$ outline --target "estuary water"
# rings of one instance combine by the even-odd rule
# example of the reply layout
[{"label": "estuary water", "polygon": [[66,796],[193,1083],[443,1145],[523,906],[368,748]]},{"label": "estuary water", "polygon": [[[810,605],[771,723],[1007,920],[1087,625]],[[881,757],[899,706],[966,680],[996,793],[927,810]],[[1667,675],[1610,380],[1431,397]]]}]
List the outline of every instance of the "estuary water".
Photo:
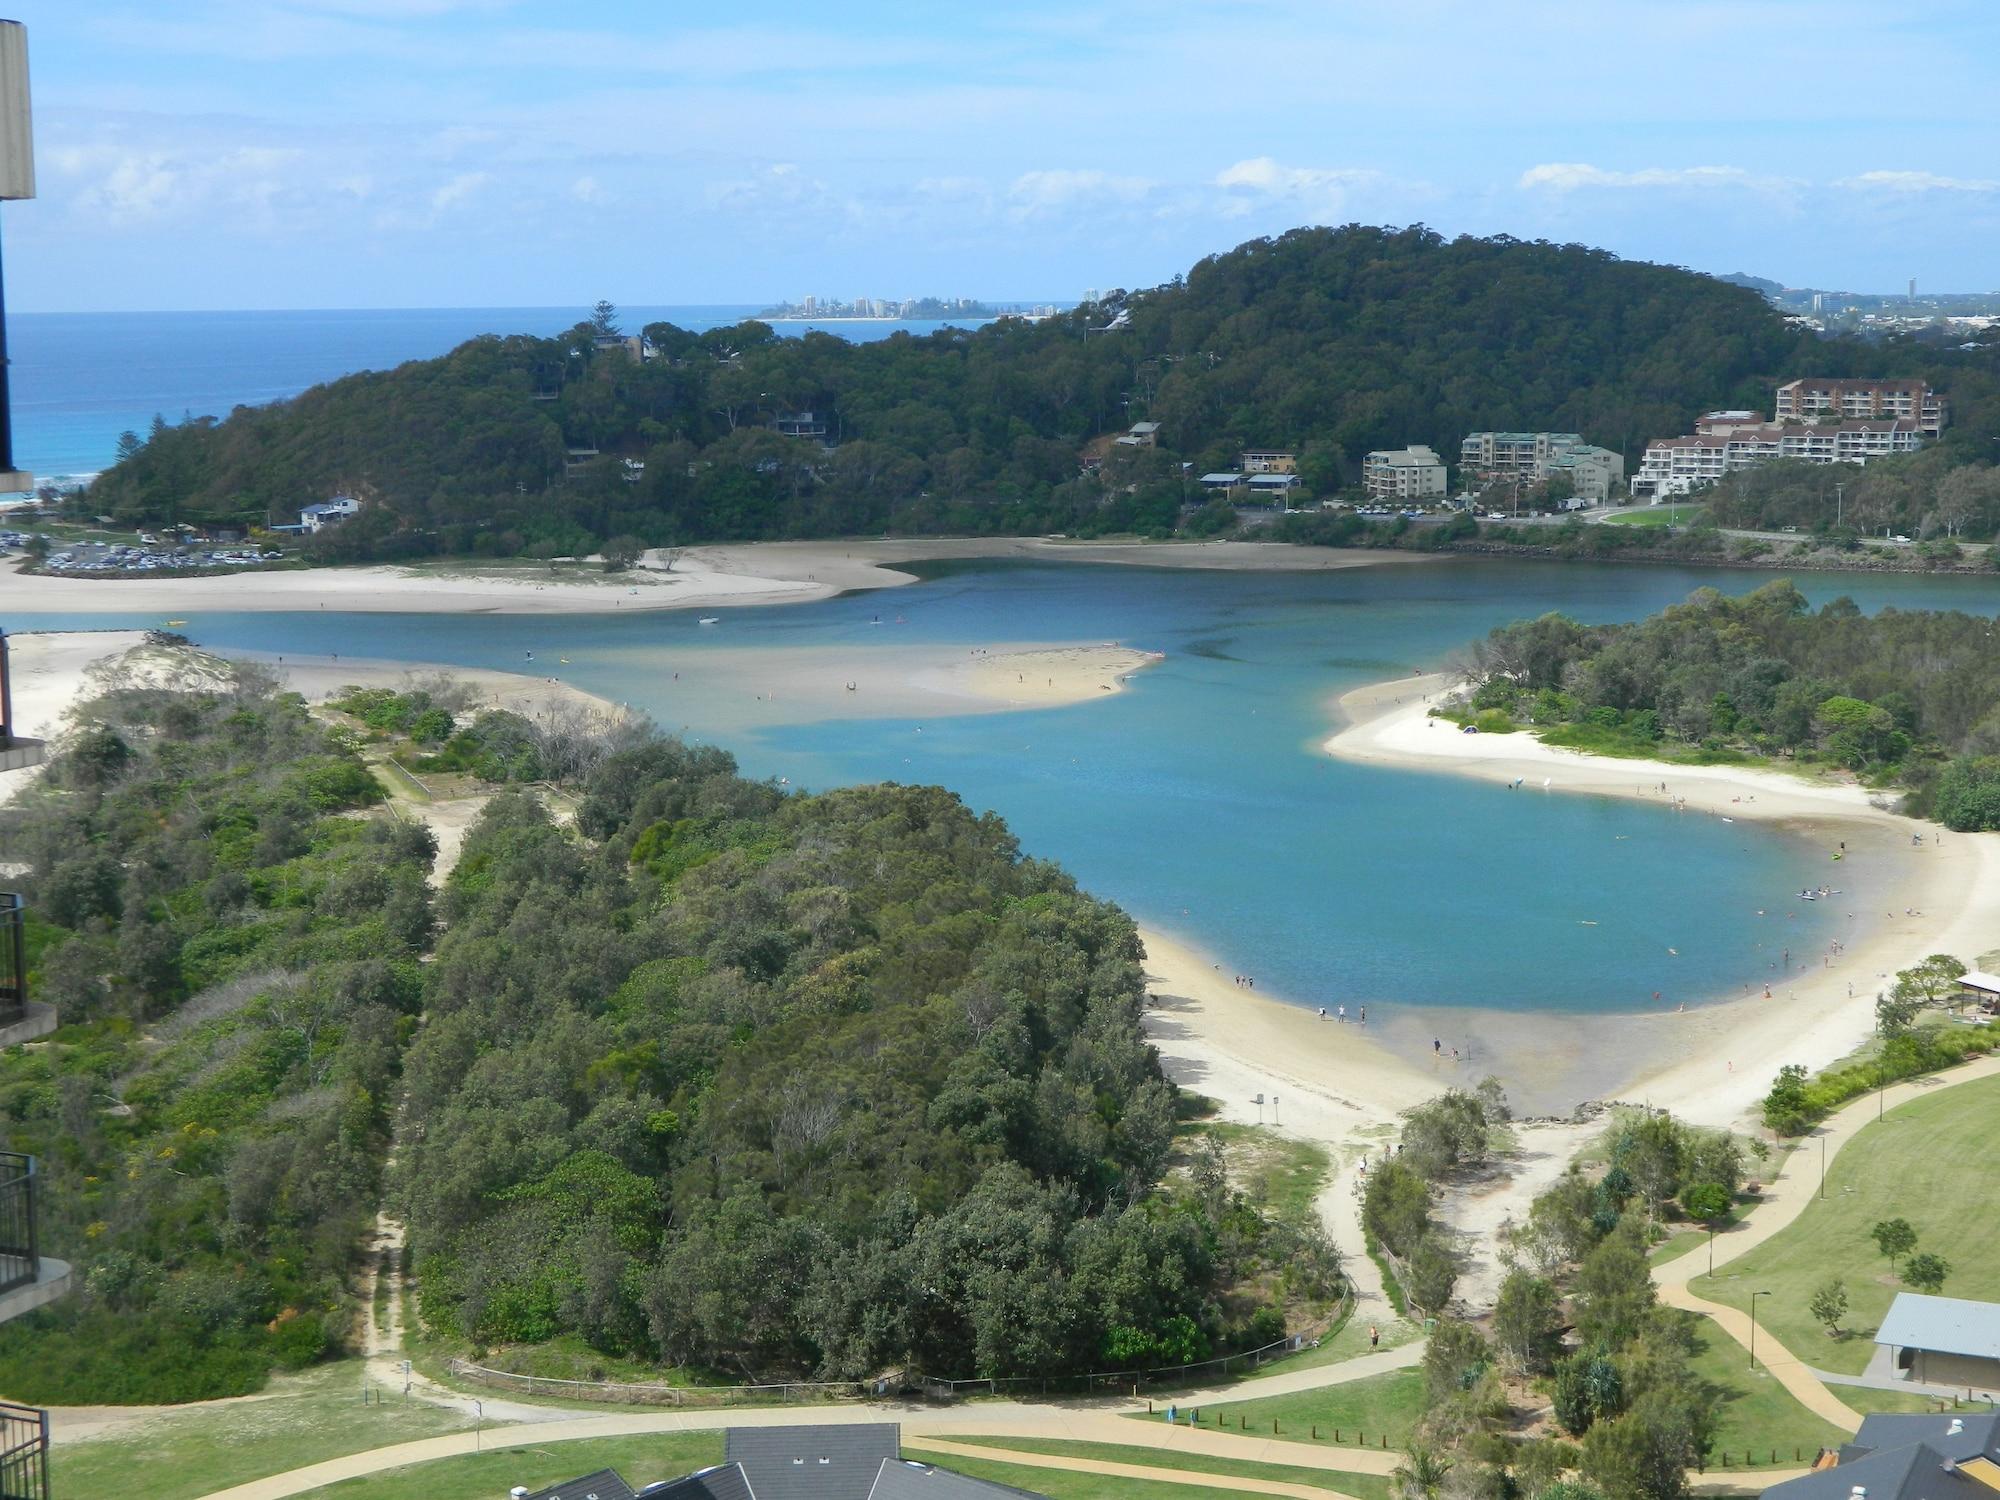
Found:
[{"label": "estuary water", "polygon": [[[1773,573],[1453,559],[1429,564],[1306,574],[1185,572],[1111,566],[977,562],[928,565],[919,584],[812,604],[732,609],[707,630],[688,612],[563,617],[191,614],[185,631],[207,647],[520,669],[526,653],[579,686],[650,712],[664,727],[727,745],[748,773],[811,788],[878,780],[941,784],[1006,818],[1028,852],[1061,862],[1089,890],[1207,951],[1226,971],[1253,975],[1259,989],[1315,1006],[1368,1005],[1372,1017],[1419,1028],[1468,1008],[1573,1017],[1654,1013],[1735,996],[1784,974],[1783,950],[1812,955],[1869,908],[1891,871],[1884,859],[1852,858],[1837,868],[1847,901],[1800,903],[1795,893],[1828,880],[1828,849],[1808,833],[1671,813],[1666,807],[1336,762],[1319,750],[1344,690],[1429,668],[1499,623],[1558,609],[1589,622],[1640,618],[1707,585],[1738,593],[1771,580]],[[715,650],[822,648],[864,654],[891,644],[1023,641],[1115,641],[1166,654],[1120,694],[1066,708],[933,719],[788,719],[783,704],[746,715],[748,690],[677,682],[671,674]],[[1796,580],[1815,604],[1846,594],[1870,611],[1889,605],[2000,613],[2000,580],[1805,574]],[[13,619],[13,628],[133,623],[127,616]]]}]

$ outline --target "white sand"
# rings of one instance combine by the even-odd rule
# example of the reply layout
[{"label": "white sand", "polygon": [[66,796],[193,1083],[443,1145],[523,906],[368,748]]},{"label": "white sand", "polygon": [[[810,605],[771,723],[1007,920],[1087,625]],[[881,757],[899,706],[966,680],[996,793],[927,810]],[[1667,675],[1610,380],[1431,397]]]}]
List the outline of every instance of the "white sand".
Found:
[{"label": "white sand", "polygon": [[120,612],[194,620],[201,610],[237,612],[327,610],[350,612],[543,614],[701,608],[811,601],[848,590],[888,587],[916,581],[894,564],[927,559],[1014,558],[1217,570],[1310,571],[1416,564],[1431,560],[1419,554],[1351,551],[1264,543],[1084,543],[1039,539],[939,539],[900,541],[765,543],[692,548],[671,556],[655,550],[638,569],[610,575],[591,565],[482,564],[474,560],[421,565],[307,569],[200,577],[146,576],[106,579],[22,573],[18,562],[0,567],[0,600],[11,613]]},{"label": "white sand", "polygon": [[[73,704],[90,694],[91,668],[114,660],[144,643],[144,634],[137,630],[48,634],[10,634],[8,638],[13,725],[16,735],[52,741],[65,728],[64,719]],[[4,803],[42,773],[40,766],[0,772],[0,803]]]},{"label": "white sand", "polygon": [[1431,677],[1392,682],[1346,695],[1339,706],[1349,723],[1325,743],[1330,754],[1358,762],[1452,772],[1558,791],[1648,799],[1679,806],[1686,815],[1784,823],[1832,845],[1842,839],[1895,853],[1902,860],[1883,916],[1838,955],[1804,955],[1802,971],[1772,984],[1772,997],[1700,1006],[1682,1015],[1656,1018],[1673,1036],[1665,1057],[1642,1069],[1617,1094],[1662,1105],[1699,1124],[1733,1125],[1764,1096],[1780,1063],[1821,1069],[1849,1053],[1872,1032],[1874,997],[1884,978],[1934,952],[1956,953],[1968,960],[1992,947],[2000,926],[2000,835],[1954,835],[1891,813],[1857,786],[1806,781],[1780,772],[1738,767],[1693,767],[1593,756],[1547,746],[1527,734],[1469,735],[1427,713],[1448,686],[1444,678]]}]

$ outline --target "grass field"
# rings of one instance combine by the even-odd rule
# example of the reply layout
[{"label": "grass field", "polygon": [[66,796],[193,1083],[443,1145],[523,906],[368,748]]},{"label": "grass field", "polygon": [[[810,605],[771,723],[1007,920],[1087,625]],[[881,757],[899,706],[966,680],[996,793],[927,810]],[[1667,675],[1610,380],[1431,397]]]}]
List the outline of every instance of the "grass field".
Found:
[{"label": "grass field", "polygon": [[948,1462],[942,1465],[965,1475],[1015,1487],[1058,1500],[1241,1500],[1242,1492],[1181,1483],[1144,1480],[1080,1473],[968,1458],[957,1455],[937,1455]]},{"label": "grass field", "polygon": [[534,1490],[605,1468],[614,1468],[636,1488],[720,1462],[724,1443],[720,1430],[565,1442],[495,1450],[386,1471],[305,1492],[318,1500],[403,1500],[420,1495],[426,1500],[498,1500],[518,1484]]},{"label": "grass field", "polygon": [[1746,1451],[1755,1455],[1756,1465],[1768,1466],[1773,1450],[1784,1465],[1791,1466],[1795,1451],[1810,1463],[1821,1446],[1836,1446],[1849,1435],[1808,1411],[1764,1368],[1752,1373],[1745,1349],[1704,1319],[1689,1315],[1697,1349],[1690,1366],[1693,1374],[1720,1394],[1716,1433],[1708,1461],[1711,1468],[1742,1468]]},{"label": "grass field", "polygon": [[293,1377],[275,1377],[266,1396],[211,1406],[166,1411],[124,1431],[89,1441],[55,1446],[51,1455],[52,1487],[57,1496],[118,1493],[144,1500],[178,1500],[345,1454],[456,1431],[471,1424],[457,1412],[417,1403],[362,1404],[361,1363],[345,1360]]},{"label": "grass field", "polygon": [[1313,1143],[1285,1136],[1265,1127],[1219,1123],[1196,1128],[1214,1131],[1223,1141],[1231,1181],[1250,1198],[1278,1216],[1309,1214],[1324,1185],[1331,1165],[1327,1151]]},{"label": "grass field", "polygon": [[[1064,1440],[969,1436],[951,1440],[987,1448],[1055,1455],[1255,1479],[1272,1480],[1332,1489],[1362,1500],[1393,1500],[1394,1491],[1390,1481],[1381,1476],[1230,1459],[1178,1451]],[[956,1468],[962,1465],[962,1456],[941,1454],[936,1459],[944,1466]],[[915,1456],[923,1456],[921,1440],[904,1445]]]},{"label": "grass field", "polygon": [[1365,1433],[1369,1447],[1378,1447],[1385,1432],[1391,1449],[1400,1446],[1410,1433],[1423,1407],[1424,1381],[1420,1369],[1404,1369],[1311,1391],[1209,1405],[1200,1409],[1201,1425],[1212,1428],[1219,1423],[1232,1430],[1272,1437],[1272,1422],[1278,1423],[1277,1437],[1314,1442],[1313,1429],[1318,1428],[1318,1441],[1332,1445],[1337,1429],[1342,1446],[1354,1446],[1358,1434]]},{"label": "grass field", "polygon": [[1642,527],[1660,527],[1690,524],[1701,512],[1703,507],[1699,505],[1682,504],[1639,507],[1614,513],[1603,518],[1606,524]]},{"label": "grass field", "polygon": [[[1984,1167],[2000,1124],[2000,1078],[1943,1089],[1899,1107],[1855,1137],[1830,1164],[1825,1201],[1815,1201],[1784,1231],[1713,1277],[1693,1277],[1689,1289],[1712,1300],[1745,1307],[1751,1290],[1769,1290],[1773,1295],[1758,1299],[1758,1321],[1810,1366],[1843,1373],[1861,1373],[1873,1352],[1872,1336],[1900,1287],[1869,1235],[1873,1224],[1886,1218],[1905,1217],[1918,1232],[1918,1249],[1941,1254],[1952,1267],[1943,1294],[1978,1300],[2000,1300],[2000,1263],[1991,1253],[1994,1218],[2000,1207],[2000,1182]],[[1836,1275],[1845,1282],[1849,1304],[1841,1339],[1830,1338],[1807,1310],[1814,1289]]]}]

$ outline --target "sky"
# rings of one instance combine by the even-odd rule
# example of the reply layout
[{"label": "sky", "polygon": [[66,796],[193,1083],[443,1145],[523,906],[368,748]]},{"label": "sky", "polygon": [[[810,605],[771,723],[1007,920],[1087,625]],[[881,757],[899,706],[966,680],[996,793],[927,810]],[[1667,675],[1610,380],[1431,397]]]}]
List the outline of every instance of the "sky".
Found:
[{"label": "sky", "polygon": [[648,0],[12,0],[30,32],[39,198],[4,208],[7,302],[16,311],[629,304],[758,303],[786,298],[940,295],[1071,301],[1093,288],[1157,285],[1208,254],[1304,223],[1426,223],[1441,231],[1593,243],[1630,257],[1850,291],[2000,288],[2000,2],[1936,0],[1919,7],[1839,0],[1024,0],[982,6],[889,0],[738,6]]}]

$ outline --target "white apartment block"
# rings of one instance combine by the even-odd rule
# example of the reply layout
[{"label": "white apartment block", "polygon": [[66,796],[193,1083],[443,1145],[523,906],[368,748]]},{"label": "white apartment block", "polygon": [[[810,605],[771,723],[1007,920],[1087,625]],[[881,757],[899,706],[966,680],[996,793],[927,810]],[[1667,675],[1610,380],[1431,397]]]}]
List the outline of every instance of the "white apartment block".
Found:
[{"label": "white apartment block", "polygon": [[1582,435],[1575,433],[1475,432],[1462,439],[1460,465],[1466,475],[1485,481],[1510,480],[1538,482],[1544,477],[1549,461],[1563,449],[1583,446]]},{"label": "white apartment block", "polygon": [[1924,435],[1937,436],[1949,418],[1943,398],[1922,380],[1869,380],[1814,378],[1795,379],[1777,387],[1774,412],[1776,422],[1810,422],[1829,417],[1850,421],[1889,420],[1911,422]]},{"label": "white apartment block", "polygon": [[1433,449],[1425,445],[1412,445],[1402,449],[1370,451],[1363,460],[1363,484],[1371,499],[1379,501],[1412,501],[1444,497],[1448,489],[1446,469],[1443,460]]},{"label": "white apartment block", "polygon": [[1633,496],[1657,501],[1686,494],[1721,479],[1725,474],[1778,458],[1824,464],[1838,462],[1863,464],[1875,458],[1918,450],[1925,436],[1914,421],[1848,422],[1835,426],[1774,423],[1658,440],[1649,445],[1632,484]]}]

